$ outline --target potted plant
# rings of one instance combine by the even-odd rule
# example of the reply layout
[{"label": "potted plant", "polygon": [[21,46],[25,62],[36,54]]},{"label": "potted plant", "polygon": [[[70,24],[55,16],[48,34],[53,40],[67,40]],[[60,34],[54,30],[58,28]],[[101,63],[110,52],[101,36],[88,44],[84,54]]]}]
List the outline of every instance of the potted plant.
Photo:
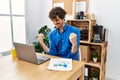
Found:
[{"label": "potted plant", "polygon": [[99,74],[99,72],[98,71],[94,71],[91,73],[92,79],[93,80],[98,80]]},{"label": "potted plant", "polygon": [[[48,35],[51,30],[52,29],[48,28],[46,25],[42,27],[38,30],[38,34],[42,33],[43,35],[44,33],[44,42],[48,48],[49,46],[49,44]],[[45,53],[43,49],[40,44],[39,41],[35,41],[34,43],[33,41],[34,48],[35,46],[35,51],[40,53],[44,53],[43,52]],[[37,36],[36,37],[37,39]]]},{"label": "potted plant", "polygon": [[97,62],[98,57],[98,53],[96,51],[92,52],[92,54],[93,62]]}]

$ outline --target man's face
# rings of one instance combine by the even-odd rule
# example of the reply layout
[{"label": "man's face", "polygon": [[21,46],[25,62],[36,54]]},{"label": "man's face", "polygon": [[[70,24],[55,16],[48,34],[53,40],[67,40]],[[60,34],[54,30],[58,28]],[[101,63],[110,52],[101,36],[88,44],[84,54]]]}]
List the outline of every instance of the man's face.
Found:
[{"label": "man's face", "polygon": [[54,25],[57,27],[55,28],[59,28],[63,27],[64,21],[64,19],[62,19],[57,16],[56,19],[54,19],[52,20]]}]

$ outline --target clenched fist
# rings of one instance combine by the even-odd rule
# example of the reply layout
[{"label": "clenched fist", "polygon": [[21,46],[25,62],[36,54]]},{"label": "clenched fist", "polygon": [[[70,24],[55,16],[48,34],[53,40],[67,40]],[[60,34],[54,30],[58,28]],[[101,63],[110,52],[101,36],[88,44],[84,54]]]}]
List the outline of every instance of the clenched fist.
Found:
[{"label": "clenched fist", "polygon": [[77,35],[74,33],[70,33],[69,39],[72,45],[76,45],[76,43]]},{"label": "clenched fist", "polygon": [[38,39],[40,43],[44,43],[43,38],[44,40],[44,35],[41,33],[37,35],[38,37]]}]

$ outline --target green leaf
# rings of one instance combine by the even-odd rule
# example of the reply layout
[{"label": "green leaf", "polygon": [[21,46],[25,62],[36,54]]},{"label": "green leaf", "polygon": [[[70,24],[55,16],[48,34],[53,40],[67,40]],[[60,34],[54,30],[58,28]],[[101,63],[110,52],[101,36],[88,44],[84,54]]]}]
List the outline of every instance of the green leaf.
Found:
[{"label": "green leaf", "polygon": [[98,53],[95,51],[96,52],[92,52],[92,57],[97,58],[98,57]]},{"label": "green leaf", "polygon": [[97,78],[99,77],[99,72],[97,71],[93,71],[91,74],[92,77]]}]

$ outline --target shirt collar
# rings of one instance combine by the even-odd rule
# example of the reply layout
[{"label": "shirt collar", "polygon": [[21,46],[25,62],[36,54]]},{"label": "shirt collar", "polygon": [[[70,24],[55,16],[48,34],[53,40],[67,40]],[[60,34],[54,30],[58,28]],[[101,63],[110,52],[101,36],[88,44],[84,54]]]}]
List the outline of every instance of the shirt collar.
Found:
[{"label": "shirt collar", "polygon": [[68,30],[67,29],[67,23],[65,23],[63,30],[64,31]]},{"label": "shirt collar", "polygon": [[[63,30],[64,33],[67,29],[67,23],[65,23]],[[59,33],[58,29],[57,30]]]}]

